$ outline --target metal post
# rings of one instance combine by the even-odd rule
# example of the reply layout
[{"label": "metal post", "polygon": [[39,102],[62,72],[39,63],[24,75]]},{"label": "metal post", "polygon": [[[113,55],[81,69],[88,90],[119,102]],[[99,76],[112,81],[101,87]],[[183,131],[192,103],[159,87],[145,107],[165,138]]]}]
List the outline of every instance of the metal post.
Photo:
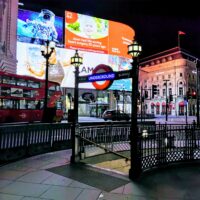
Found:
[{"label": "metal post", "polygon": [[74,96],[74,115],[75,115],[74,119],[75,117],[74,122],[75,124],[78,123],[78,94],[79,96],[78,92],[79,94],[78,87],[78,83],[79,69],[78,67],[75,67],[75,81]]},{"label": "metal post", "polygon": [[139,153],[140,152],[139,149],[141,147],[138,147],[139,143],[139,137],[137,121],[137,104],[138,86],[138,57],[134,57],[133,59],[132,66],[132,103],[131,122],[131,130],[130,134],[131,148],[131,167],[129,171],[129,177],[134,180],[135,179],[137,179],[141,174],[141,157]]},{"label": "metal post", "polygon": [[186,116],[185,114],[186,120],[186,125],[188,123],[187,116],[187,102],[185,105],[186,113],[185,111]]},{"label": "metal post", "polygon": [[140,102],[141,100],[141,117],[140,115],[141,119],[141,123],[142,123],[143,117],[143,88],[141,87]]},{"label": "metal post", "polygon": [[163,80],[165,81],[166,91],[166,121],[168,121],[168,104],[167,91],[167,82],[170,80]]},{"label": "metal post", "polygon": [[76,139],[76,127],[78,124],[78,82],[79,68],[77,67],[75,67],[75,79],[74,96],[74,119],[72,125],[72,135],[71,133],[72,141],[72,148],[71,163],[75,163],[77,159],[76,160],[77,155],[76,148],[77,150],[76,146],[77,148]]},{"label": "metal post", "polygon": [[[45,58],[46,58],[46,63],[45,78],[45,91],[44,106],[43,121],[44,123],[46,121],[47,113],[46,115],[47,111],[47,107],[48,93],[48,73],[49,63],[47,55]],[[48,48],[48,45],[47,46]]]},{"label": "metal post", "polygon": [[199,95],[200,90],[199,89],[200,85],[200,81],[199,78],[200,74],[199,71],[200,73],[200,68],[198,60],[196,60],[197,74],[197,90],[196,97],[196,101],[197,105],[196,103],[197,110],[196,114],[197,120],[197,124],[199,127],[200,123],[200,118],[199,113],[200,115],[199,110],[199,97],[200,93]]},{"label": "metal post", "polygon": [[[44,102],[43,111],[44,109],[43,113],[43,116],[42,121],[44,122],[48,122],[47,103],[48,105],[48,73],[49,63],[49,59],[52,54],[54,50],[54,47],[49,48],[50,46],[50,41],[47,40],[46,43],[46,47],[43,47],[46,48],[46,52],[44,49],[42,51],[41,49],[42,56],[46,59],[46,63],[45,78],[45,93]],[[50,52],[49,50],[50,48]]]},{"label": "metal post", "polygon": [[123,114],[125,111],[125,90],[123,88]]},{"label": "metal post", "polygon": [[75,67],[75,77],[74,94],[74,117],[72,125],[72,131],[71,135],[72,141],[72,148],[71,163],[75,163],[76,162],[80,159],[79,154],[79,138],[76,137],[77,134],[79,134],[78,114],[78,100],[79,90],[78,86],[79,82],[78,83],[79,71],[79,67],[82,63],[82,56],[81,58],[78,54],[78,50],[77,49],[74,57],[71,57],[71,65],[72,63]]}]

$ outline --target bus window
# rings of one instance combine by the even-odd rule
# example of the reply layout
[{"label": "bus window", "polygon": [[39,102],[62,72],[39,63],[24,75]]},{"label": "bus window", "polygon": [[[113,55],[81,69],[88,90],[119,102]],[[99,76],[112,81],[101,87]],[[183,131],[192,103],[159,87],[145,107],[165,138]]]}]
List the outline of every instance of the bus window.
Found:
[{"label": "bus window", "polygon": [[1,90],[1,96],[10,96],[10,88],[4,87],[2,87]]},{"label": "bus window", "polygon": [[40,83],[38,82],[28,81],[28,87],[35,88],[40,88]]},{"label": "bus window", "polygon": [[20,100],[19,105],[19,109],[26,109],[27,105],[26,101],[24,100]]},{"label": "bus window", "polygon": [[12,101],[8,99],[3,99],[3,109],[10,109],[14,106],[12,106]]},{"label": "bus window", "polygon": [[27,109],[36,109],[36,102],[34,101],[27,101]]},{"label": "bus window", "polygon": [[61,90],[60,86],[56,86],[56,91],[61,91]]},{"label": "bus window", "polygon": [[33,97],[31,95],[31,91],[29,90],[23,90],[23,97]]},{"label": "bus window", "polygon": [[56,86],[50,86],[49,89],[51,91],[55,91],[56,90]]},{"label": "bus window", "polygon": [[16,79],[15,78],[11,78],[10,83],[10,84],[15,85],[16,85]]},{"label": "bus window", "polygon": [[23,86],[27,87],[27,83],[26,80],[20,79],[17,80],[17,85],[19,86]]},{"label": "bus window", "polygon": [[7,84],[11,83],[10,82],[10,78],[6,76],[2,76],[2,83]]}]

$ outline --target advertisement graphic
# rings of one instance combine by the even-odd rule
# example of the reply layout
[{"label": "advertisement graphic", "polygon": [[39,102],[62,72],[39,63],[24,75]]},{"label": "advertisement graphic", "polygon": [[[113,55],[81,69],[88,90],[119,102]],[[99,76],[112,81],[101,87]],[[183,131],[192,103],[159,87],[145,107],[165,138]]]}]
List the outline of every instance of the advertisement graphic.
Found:
[{"label": "advertisement graphic", "polygon": [[65,46],[66,48],[70,48],[72,49],[77,47],[81,50],[96,52],[101,53],[108,53],[108,20],[106,20],[98,18],[80,14],[72,12],[66,11],[65,16],[66,14],[65,21]]},{"label": "advertisement graphic", "polygon": [[43,44],[43,42],[47,40],[56,42],[59,45],[63,44],[63,19],[64,18],[55,16],[55,14],[51,11],[47,9],[42,9],[40,13],[27,10],[18,9],[17,33],[17,37],[18,41],[37,44]]},{"label": "advertisement graphic", "polygon": [[77,49],[85,51],[89,51],[98,53],[115,55],[129,58],[129,55],[127,53],[127,45],[131,44],[135,35],[135,33],[133,29],[127,25],[121,23],[89,16],[76,13],[69,11],[65,11],[65,48],[73,49]]},{"label": "advertisement graphic", "polygon": [[[128,50],[127,45],[131,44],[134,38],[135,34],[134,30],[127,25],[117,22],[90,16],[84,15],[69,11],[65,11],[65,48],[58,48],[62,47],[63,39],[63,18],[55,16],[53,12],[47,9],[42,9],[40,13],[20,9],[18,17],[17,32],[18,41],[17,44],[17,74],[31,76],[45,80],[46,61],[41,53],[41,44],[44,44],[44,40],[54,40],[57,44],[55,49],[49,60],[49,80],[58,82],[63,87],[70,88],[74,88],[74,67],[70,63],[70,59],[75,53],[75,49],[78,49],[79,56],[83,57],[83,63],[79,68],[79,76],[87,76],[91,75],[90,79],[100,77],[98,76],[92,76],[96,73],[107,72],[106,70],[98,69],[97,66],[102,65],[109,66],[113,72],[131,70],[130,57],[127,53]],[[79,83],[79,88],[98,89],[121,90],[122,88],[128,91],[131,91],[131,79],[116,80],[112,79],[92,82]],[[113,74],[109,74],[109,76],[113,76]],[[108,84],[112,82],[112,85]]]},{"label": "advertisement graphic", "polygon": [[[46,62],[44,58],[41,53],[41,46],[39,45],[27,43],[17,42],[17,61],[18,59],[17,68],[17,74],[24,75],[32,76],[37,78],[44,79],[45,77]],[[69,49],[59,48],[55,48],[55,50],[49,59],[49,80],[53,81],[60,82],[62,87],[74,88],[74,67],[70,63],[70,57],[74,56],[75,50]],[[121,71],[126,70],[132,68],[128,58],[126,58],[104,54],[100,54],[91,52],[79,51],[79,56],[83,57],[83,64],[79,68],[79,75],[81,76],[92,75],[95,68],[99,65],[106,65],[112,68],[113,71]],[[131,79],[125,79],[123,80],[114,80],[112,86],[108,89],[121,89],[122,84],[126,90],[131,90]],[[78,88],[96,89],[92,82],[86,83],[80,83]],[[98,81],[97,84],[100,85],[105,84],[103,83],[107,81]],[[98,74],[104,71],[98,70]]]}]

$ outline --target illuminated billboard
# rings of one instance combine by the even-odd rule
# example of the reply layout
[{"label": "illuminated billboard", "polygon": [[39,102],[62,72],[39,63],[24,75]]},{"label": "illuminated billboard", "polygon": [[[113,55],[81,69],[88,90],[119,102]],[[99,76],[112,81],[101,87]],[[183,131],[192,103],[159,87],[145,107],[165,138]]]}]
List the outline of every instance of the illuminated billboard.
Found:
[{"label": "illuminated billboard", "polygon": [[[45,67],[46,67],[44,58],[41,54],[41,46],[39,45],[27,43],[17,42],[17,61],[18,59],[17,68],[17,74],[24,75],[32,76],[37,78],[44,79],[45,77]],[[49,80],[60,82],[62,87],[74,88],[74,67],[70,63],[70,58],[74,55],[75,51],[71,49],[56,48],[54,53],[52,55],[49,60],[50,65],[49,68]],[[121,57],[113,55],[93,53],[93,52],[79,51],[79,55],[83,58],[83,64],[79,68],[80,76],[91,75],[93,71],[97,65],[103,64],[107,65],[111,67],[113,71],[119,71],[131,69],[131,65],[128,58]],[[130,91],[131,89],[131,80],[129,79],[120,80],[114,81],[112,85],[109,89],[116,89],[120,90],[122,87]],[[95,89],[94,84],[90,83],[80,83],[79,86],[81,88],[88,88]],[[104,81],[99,81],[98,83],[99,85],[104,84]]]},{"label": "illuminated billboard", "polygon": [[[66,11],[65,14],[65,48],[56,48],[49,60],[50,65],[49,68],[49,80],[60,82],[62,87],[74,88],[74,67],[70,63],[70,59],[75,53],[75,49],[79,49],[79,54],[83,59],[83,63],[79,68],[80,76],[90,75],[95,72],[95,68],[100,65],[108,65],[114,72],[119,71],[127,70],[131,69],[130,57],[127,53],[128,50],[127,45],[131,44],[135,34],[134,30],[130,27],[124,24],[104,19],[83,15],[77,13]],[[28,40],[24,40],[25,36],[18,34],[17,51],[17,74],[23,75],[27,75],[43,79],[45,78],[45,68],[46,66],[44,57],[41,54],[41,50],[40,45],[36,42],[32,43]],[[122,80],[115,80],[109,89],[112,90],[120,90],[124,89],[131,92],[131,79],[124,79]],[[95,89],[97,84],[99,89],[105,88],[105,81],[98,81],[96,82],[80,83],[78,87],[82,88]],[[29,17],[28,14],[19,19],[18,28],[19,33],[22,27]],[[62,34],[56,39],[62,38]],[[22,14],[27,12],[22,10]],[[101,71],[97,72],[101,74]]]},{"label": "illuminated billboard", "polygon": [[127,25],[117,22],[98,18],[90,16],[84,15],[69,11],[65,11],[65,48],[72,49],[77,49],[85,51],[89,51],[103,54],[107,54],[120,56],[125,57],[129,57],[127,53],[127,45],[131,44],[134,37],[135,33],[133,29]]},{"label": "illuminated billboard", "polygon": [[63,18],[61,17],[55,16],[55,14],[51,11],[47,9],[42,9],[41,12],[34,12],[32,11],[19,9],[18,11],[17,32],[17,40],[23,42],[31,43],[40,44],[47,40],[54,41],[59,45],[63,45]]}]

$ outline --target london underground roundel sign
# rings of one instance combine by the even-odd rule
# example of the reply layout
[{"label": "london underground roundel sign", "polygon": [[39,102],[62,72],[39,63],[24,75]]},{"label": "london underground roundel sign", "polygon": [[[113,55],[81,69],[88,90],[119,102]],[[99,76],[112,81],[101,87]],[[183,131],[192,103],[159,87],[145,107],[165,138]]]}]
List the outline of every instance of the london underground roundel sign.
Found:
[{"label": "london underground roundel sign", "polygon": [[[97,89],[100,90],[104,90],[108,88],[112,85],[113,81],[114,80],[103,80],[105,81],[100,81],[92,82],[93,86]],[[98,64],[92,72],[92,74],[104,73],[108,72],[112,72],[112,68],[109,66],[104,64],[100,64],[99,66]]]}]

